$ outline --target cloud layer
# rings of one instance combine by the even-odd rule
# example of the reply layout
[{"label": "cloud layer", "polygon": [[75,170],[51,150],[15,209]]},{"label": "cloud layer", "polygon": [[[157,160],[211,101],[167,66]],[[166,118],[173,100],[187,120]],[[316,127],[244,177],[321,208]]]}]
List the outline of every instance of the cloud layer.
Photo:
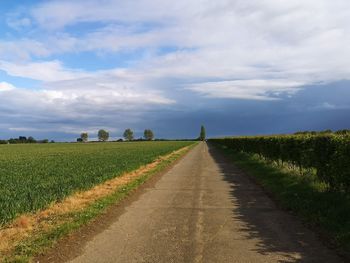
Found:
[{"label": "cloud layer", "polygon": [[[42,121],[62,120],[61,125],[52,125],[57,129],[64,131],[95,128],[99,125],[110,123],[117,113],[121,123],[137,122],[150,111],[194,109],[198,108],[187,101],[196,100],[203,106],[209,99],[233,99],[256,100],[269,102],[293,96],[308,85],[330,83],[350,77],[350,3],[346,0],[326,0],[294,1],[262,0],[243,1],[217,0],[174,1],[162,0],[147,1],[79,0],[74,1],[62,0],[42,2],[26,6],[16,6],[4,15],[6,36],[0,39],[0,70],[7,79],[0,80],[0,106],[3,116],[12,116],[11,121],[6,118],[2,125],[12,129],[24,129],[16,119],[25,116],[34,120],[25,125],[29,129],[37,129],[34,124]],[[334,109],[326,100],[322,105],[307,106],[310,109],[320,107]],[[35,81],[35,87],[26,85],[24,80]],[[105,122],[97,121],[98,116],[104,116]]]}]

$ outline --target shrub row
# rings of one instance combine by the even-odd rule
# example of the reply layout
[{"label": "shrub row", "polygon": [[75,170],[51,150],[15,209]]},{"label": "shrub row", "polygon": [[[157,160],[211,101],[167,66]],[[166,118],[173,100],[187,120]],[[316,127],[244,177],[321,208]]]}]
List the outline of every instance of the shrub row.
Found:
[{"label": "shrub row", "polygon": [[326,134],[328,135],[291,135],[269,136],[245,137],[238,137],[218,139],[211,139],[212,142],[218,144],[226,146],[236,151],[258,154],[262,157],[272,161],[287,162],[291,163],[301,168],[315,168],[318,179],[328,185],[331,190],[350,192],[350,135],[345,135]]}]

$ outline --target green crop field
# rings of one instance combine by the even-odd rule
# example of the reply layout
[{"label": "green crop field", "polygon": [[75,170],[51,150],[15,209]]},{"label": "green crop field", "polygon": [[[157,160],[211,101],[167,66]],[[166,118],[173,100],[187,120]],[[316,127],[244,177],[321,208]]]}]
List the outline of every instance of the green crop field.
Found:
[{"label": "green crop field", "polygon": [[176,141],[174,142],[142,142],[120,143],[97,143],[75,144],[64,143],[52,144],[32,144],[10,145],[0,145],[0,225],[7,223],[22,213],[35,211],[42,208],[55,201],[60,200],[76,191],[88,189],[95,185],[137,168],[154,160],[159,156],[167,154],[173,151],[193,143]]}]

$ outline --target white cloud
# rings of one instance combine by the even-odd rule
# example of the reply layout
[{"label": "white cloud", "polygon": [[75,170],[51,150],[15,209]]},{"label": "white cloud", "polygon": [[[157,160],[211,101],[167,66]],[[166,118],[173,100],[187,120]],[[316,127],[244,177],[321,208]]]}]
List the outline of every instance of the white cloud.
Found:
[{"label": "white cloud", "polygon": [[46,57],[51,54],[49,47],[47,47],[45,43],[42,43],[36,40],[29,39],[27,38],[23,38],[25,39],[8,41],[0,40],[0,59],[15,60],[15,61],[22,60],[30,60],[32,56],[42,57]]},{"label": "white cloud", "polygon": [[35,132],[42,131],[42,130],[38,128],[22,127],[9,127],[8,130],[13,131],[19,131],[23,132],[21,131],[28,132]]},{"label": "white cloud", "polygon": [[[19,40],[0,40],[0,68],[10,75],[38,80],[45,82],[35,90],[15,89],[7,90],[8,95],[0,100],[6,106],[24,114],[29,108],[38,115],[49,112],[57,118],[94,118],[102,113],[112,116],[121,111],[131,109],[139,114],[146,107],[174,104],[169,87],[163,83],[175,79],[180,83],[184,98],[191,91],[210,98],[228,98],[262,100],[274,100],[282,94],[292,95],[300,86],[317,82],[327,82],[350,78],[350,5],[349,0],[301,0],[289,1],[267,0],[220,0],[214,1],[204,0],[184,1],[157,0],[117,1],[80,0],[72,1],[64,0],[59,1],[45,1],[36,5],[8,21],[14,27],[30,27],[30,31]],[[85,51],[109,54],[119,53],[122,62],[132,62],[127,69],[120,68],[87,72],[81,63],[81,70],[73,70],[59,61],[60,55],[78,54]],[[129,58],[123,54],[141,50],[142,56]]]},{"label": "white cloud", "polygon": [[171,105],[174,101],[166,97],[160,92],[151,88],[133,86],[133,82],[125,76],[123,80],[115,78],[116,75],[123,75],[119,73],[105,73],[85,78],[45,83],[42,87],[33,90],[15,87],[14,85],[4,82],[0,83],[0,116],[3,126],[11,131],[40,133],[47,132],[52,133],[63,132],[69,134],[80,134],[81,131],[95,132],[102,127],[114,133],[121,133],[117,127],[121,125],[136,123],[143,119],[147,112],[152,111],[162,106]]},{"label": "white cloud", "polygon": [[28,18],[8,18],[7,20],[7,24],[11,27],[15,29],[19,30],[23,28],[31,26],[31,20]]},{"label": "white cloud", "polygon": [[315,111],[324,110],[343,110],[350,109],[350,105],[336,105],[328,102],[324,102],[320,104],[309,108],[312,110],[317,110]]},{"label": "white cloud", "polygon": [[[350,69],[350,52],[347,48],[350,44],[350,10],[348,1],[338,0],[331,4],[327,1],[255,1],[217,1],[213,2],[197,0],[192,2],[184,1],[137,1],[133,2],[127,1],[83,1],[87,8],[81,9],[81,1],[55,1],[46,3],[33,10],[33,17],[41,26],[58,29],[70,25],[85,22],[104,21],[107,25],[89,32],[80,39],[64,36],[62,42],[67,38],[75,52],[80,50],[116,52],[141,48],[154,48],[174,46],[181,50],[160,56],[153,54],[135,65],[141,71],[145,71],[157,78],[180,77],[189,80],[196,78],[247,79],[286,79],[297,82],[310,83],[321,81],[332,81],[349,77]],[[146,23],[155,24],[142,30]]]},{"label": "white cloud", "polygon": [[303,83],[298,82],[294,82],[282,79],[283,80],[242,80],[228,81],[210,82],[190,85],[188,88],[189,89],[200,93],[207,97],[214,98],[228,98],[262,100],[271,100],[278,99],[278,95],[282,93],[286,93],[290,94],[298,91],[297,87],[303,86]]},{"label": "white cloud", "polygon": [[23,114],[25,115],[29,113],[34,115],[41,114],[44,116],[51,115],[61,118],[71,118],[69,119],[114,115],[118,112],[126,112],[132,110],[139,112],[158,105],[168,105],[174,103],[174,101],[165,97],[158,91],[150,88],[145,90],[143,87],[134,87],[132,82],[126,80],[119,80],[108,74],[103,75],[94,76],[73,80],[69,80],[47,83],[41,88],[31,90],[16,87],[9,83],[4,82],[0,83],[0,91],[6,91],[0,98],[0,103],[2,108],[11,109],[16,109],[17,114]]},{"label": "white cloud", "polygon": [[[101,1],[91,0],[66,1],[53,1],[44,3],[31,10],[31,15],[39,25],[47,29],[52,29],[56,30],[63,27],[81,22],[89,22],[94,21],[101,22],[141,22],[148,21],[170,23],[177,19],[179,15],[189,15],[196,12],[194,8],[204,9],[199,7],[197,2],[190,3],[183,1],[169,1],[159,0],[149,1],[145,0],[133,1],[125,1],[105,0]],[[200,0],[203,3],[208,2]]]},{"label": "white cloud", "polygon": [[87,76],[87,74],[79,70],[65,69],[59,61],[32,62],[30,63],[13,63],[0,60],[0,69],[4,71],[9,75],[14,76],[27,78],[44,81],[55,81],[73,79],[79,78]]},{"label": "white cloud", "polygon": [[5,82],[0,82],[0,92],[5,91],[9,91],[15,89],[15,88],[12,84]]},{"label": "white cloud", "polygon": [[[64,132],[70,134],[76,134],[77,136],[82,132],[86,132],[90,134],[95,134],[102,127],[98,126],[91,126],[87,129],[84,130],[80,127],[74,127],[67,125],[62,125],[64,126],[60,128],[62,129],[57,130],[57,127],[49,128],[42,128],[22,127],[10,127],[7,129],[11,131],[22,132],[50,132],[50,133],[59,131]],[[110,132],[120,132],[120,130],[119,130],[114,127],[104,127]],[[94,138],[90,138],[91,141]]]}]

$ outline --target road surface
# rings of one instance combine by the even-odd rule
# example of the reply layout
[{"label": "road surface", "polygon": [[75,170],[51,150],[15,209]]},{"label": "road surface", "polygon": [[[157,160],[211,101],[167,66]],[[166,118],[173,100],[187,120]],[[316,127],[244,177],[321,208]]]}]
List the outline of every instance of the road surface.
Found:
[{"label": "road surface", "polygon": [[106,262],[243,262],[341,262],[339,258],[330,250],[324,247],[314,234],[308,230],[293,216],[283,211],[279,210],[266,194],[245,175],[236,168],[217,151],[204,143],[200,143],[178,163],[161,177],[153,186],[145,190],[139,197],[126,207],[124,212],[106,229],[93,237],[80,250],[80,255],[68,261],[73,263]]}]

